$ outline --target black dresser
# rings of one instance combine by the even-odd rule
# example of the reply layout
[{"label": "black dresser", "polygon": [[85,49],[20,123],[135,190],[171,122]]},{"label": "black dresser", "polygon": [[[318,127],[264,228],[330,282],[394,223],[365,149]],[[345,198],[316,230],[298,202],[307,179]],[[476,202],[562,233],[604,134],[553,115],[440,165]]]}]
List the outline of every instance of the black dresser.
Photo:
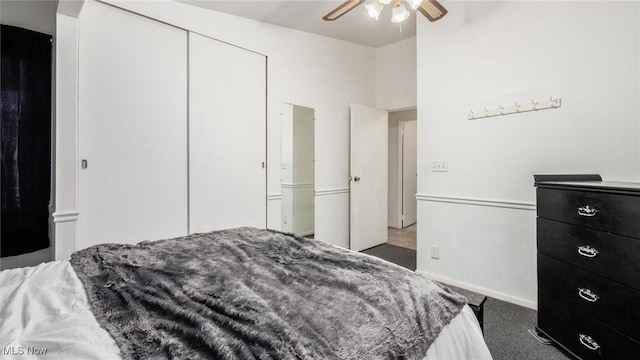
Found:
[{"label": "black dresser", "polygon": [[535,175],[537,206],[538,330],[580,359],[640,359],[640,184],[602,181],[599,175]]}]

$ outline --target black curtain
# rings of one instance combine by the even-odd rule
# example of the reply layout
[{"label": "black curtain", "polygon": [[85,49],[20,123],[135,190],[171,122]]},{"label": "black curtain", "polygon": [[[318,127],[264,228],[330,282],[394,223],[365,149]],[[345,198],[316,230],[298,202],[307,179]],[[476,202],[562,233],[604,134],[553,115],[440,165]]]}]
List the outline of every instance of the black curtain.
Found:
[{"label": "black curtain", "polygon": [[51,177],[51,81],[52,51],[51,36],[15,27],[2,25],[0,31],[0,42],[1,126],[0,130],[1,144],[1,212],[0,257],[13,256],[43,249],[49,247],[49,216],[48,205],[50,197]]}]

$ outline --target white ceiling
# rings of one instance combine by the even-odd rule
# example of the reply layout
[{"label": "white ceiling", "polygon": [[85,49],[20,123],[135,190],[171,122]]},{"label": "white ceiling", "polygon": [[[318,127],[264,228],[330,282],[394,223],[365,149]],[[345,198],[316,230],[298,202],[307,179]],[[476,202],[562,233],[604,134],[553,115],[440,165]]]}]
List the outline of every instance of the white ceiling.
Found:
[{"label": "white ceiling", "polygon": [[[412,15],[401,26],[390,22],[391,14],[391,7],[386,5],[378,21],[368,16],[364,5],[360,5],[338,19],[334,21],[324,21],[321,17],[340,5],[343,1],[324,0],[291,0],[287,1],[271,0],[175,0],[180,2],[277,25],[373,47],[379,47],[391,44],[415,36],[416,31],[416,13],[412,11]],[[423,16],[418,12],[417,16]]]}]

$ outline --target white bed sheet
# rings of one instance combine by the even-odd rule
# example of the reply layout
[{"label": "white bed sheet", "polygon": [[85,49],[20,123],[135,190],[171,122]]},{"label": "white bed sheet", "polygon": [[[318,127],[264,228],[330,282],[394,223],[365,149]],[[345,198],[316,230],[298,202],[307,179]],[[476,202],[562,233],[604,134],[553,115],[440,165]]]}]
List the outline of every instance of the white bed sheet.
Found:
[{"label": "white bed sheet", "polygon": [[[119,349],[109,334],[100,327],[90,309],[82,284],[68,261],[55,261],[31,267],[0,271],[0,359],[22,360],[27,359],[64,359],[68,360],[109,359],[119,359]],[[427,353],[426,360],[478,360],[491,359],[477,321],[471,309],[467,306],[443,330]]]},{"label": "white bed sheet", "polygon": [[460,314],[453,318],[451,322],[444,328],[429,349],[424,360],[492,360],[492,357],[487,347],[477,319],[469,306],[465,306]]}]

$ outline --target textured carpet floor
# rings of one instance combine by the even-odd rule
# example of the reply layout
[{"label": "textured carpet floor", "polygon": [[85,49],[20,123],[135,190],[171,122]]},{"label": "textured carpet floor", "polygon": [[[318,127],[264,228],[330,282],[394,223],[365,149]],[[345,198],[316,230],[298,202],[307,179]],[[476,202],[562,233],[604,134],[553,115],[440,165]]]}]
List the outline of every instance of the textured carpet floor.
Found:
[{"label": "textured carpet floor", "polygon": [[[488,298],[484,306],[484,320],[485,340],[494,360],[567,360],[572,359],[554,345],[543,345],[537,341],[528,333],[528,329],[534,329],[538,317],[536,311],[492,298]],[[388,244],[383,244],[361,252],[378,257],[412,270],[416,270],[416,251]],[[468,360],[466,359],[450,359],[454,360]]]},{"label": "textured carpet floor", "polygon": [[495,299],[488,298],[484,306],[485,311],[484,320],[485,340],[494,360],[510,360],[514,359],[525,360],[567,360],[571,358],[554,345],[543,345],[537,341],[528,333],[528,329],[533,329],[537,321],[537,311]]},{"label": "textured carpet floor", "polygon": [[416,266],[416,251],[406,248],[387,244],[383,244],[363,251],[361,252],[381,258],[409,269],[415,272]]}]

